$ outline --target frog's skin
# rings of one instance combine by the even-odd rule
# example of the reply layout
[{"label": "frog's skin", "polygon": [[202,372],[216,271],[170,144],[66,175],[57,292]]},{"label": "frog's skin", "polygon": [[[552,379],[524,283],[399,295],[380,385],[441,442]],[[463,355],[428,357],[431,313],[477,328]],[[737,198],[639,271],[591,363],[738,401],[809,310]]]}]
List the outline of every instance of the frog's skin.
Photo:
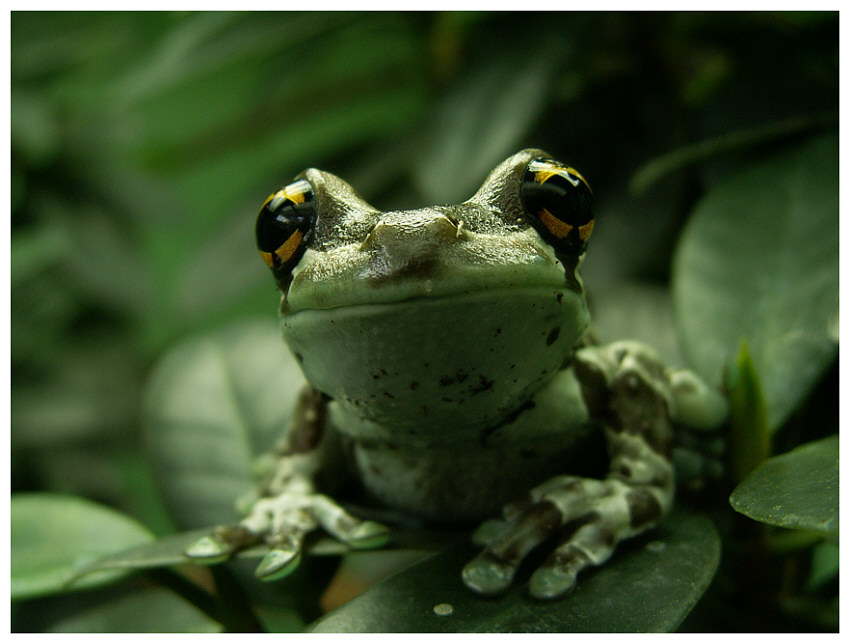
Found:
[{"label": "frog's skin", "polygon": [[[537,598],[556,598],[571,589],[581,569],[607,561],[619,541],[650,529],[671,509],[674,491],[671,445],[674,424],[706,429],[721,424],[727,412],[723,398],[687,371],[666,368],[649,348],[633,341],[593,347],[584,339],[590,319],[578,270],[593,224],[590,188],[578,172],[532,149],[519,152],[495,168],[475,195],[464,204],[380,213],[337,176],[312,168],[268,199],[258,219],[258,245],[283,294],[280,307],[284,337],[311,386],[305,391],[273,473],[241,524],[221,528],[186,551],[199,561],[215,561],[261,540],[273,546],[256,573],[267,580],[289,573],[298,562],[304,534],[318,527],[354,547],[376,547],[388,538],[385,526],[353,517],[318,488],[324,469],[340,448],[369,495],[385,505],[441,522],[485,521],[473,537],[485,547],[461,572],[465,585],[480,593],[496,594],[509,587],[519,563],[540,542],[555,543],[549,557],[529,579],[530,593]],[[604,445],[603,468],[595,479],[578,476],[592,471],[594,444]]]}]

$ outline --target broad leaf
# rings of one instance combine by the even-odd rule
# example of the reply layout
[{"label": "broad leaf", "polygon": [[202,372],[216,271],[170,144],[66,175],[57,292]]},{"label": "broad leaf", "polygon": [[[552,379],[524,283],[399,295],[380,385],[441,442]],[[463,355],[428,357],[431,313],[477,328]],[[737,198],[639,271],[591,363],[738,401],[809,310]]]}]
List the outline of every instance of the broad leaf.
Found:
[{"label": "broad leaf", "polygon": [[703,140],[677,149],[649,161],[637,171],[630,181],[629,188],[632,193],[641,194],[663,177],[689,165],[728,153],[761,145],[827,127],[834,128],[838,120],[834,112],[825,112],[816,114],[790,118],[777,122],[762,124],[748,129],[735,131],[725,135]]},{"label": "broad leaf", "polygon": [[838,434],[799,447],[785,454],[768,459],[733,491],[729,501],[735,510],[757,521],[778,527],[816,530],[828,533],[839,533],[839,443]]},{"label": "broad leaf", "polygon": [[[102,557],[77,572],[78,576],[88,575],[102,570],[121,569],[133,570],[155,568],[185,564],[191,561],[183,553],[194,542],[212,532],[215,528],[211,527],[167,536],[153,542]],[[306,546],[307,554],[316,556],[341,555],[351,551],[346,545],[328,538],[315,541]],[[259,559],[266,555],[269,549],[266,545],[258,545],[241,551],[235,556],[247,559]]]},{"label": "broad leaf", "polygon": [[423,561],[375,586],[310,626],[313,632],[638,632],[674,630],[694,606],[712,579],[719,560],[720,544],[717,532],[710,521],[698,515],[676,513],[649,534],[621,545],[608,564],[581,574],[577,587],[563,599],[551,602],[533,600],[519,582],[505,595],[498,598],[484,598],[473,593],[462,584],[460,574],[462,567],[477,552],[470,546],[457,547]]},{"label": "broad leaf", "polygon": [[83,610],[52,625],[49,632],[78,633],[206,633],[220,632],[222,628],[220,624],[206,616],[196,608],[168,590],[157,588],[152,588],[117,597]]},{"label": "broad leaf", "polygon": [[122,575],[124,571],[99,572],[69,584],[89,563],[110,553],[117,552],[150,541],[154,538],[147,529],[132,518],[112,509],[85,499],[57,494],[33,493],[11,496],[11,594],[13,599],[22,599],[65,591],[69,588],[80,589],[109,583]]},{"label": "broad leaf", "polygon": [[[131,570],[156,568],[184,564],[190,561],[184,554],[188,546],[215,529],[209,527],[171,535],[102,557],[79,569],[77,573],[78,577],[104,570],[125,568]],[[459,538],[459,531],[432,529],[399,529],[393,531],[391,542],[384,549],[397,548],[407,550],[430,550],[435,551],[445,546],[450,540]],[[340,556],[353,551],[348,546],[326,535],[320,531],[316,531],[307,538],[304,545],[305,553],[310,556]],[[263,543],[238,552],[236,557],[242,559],[260,559],[268,553],[269,547]]]},{"label": "broad leaf", "polygon": [[546,105],[545,99],[553,71],[547,60],[513,54],[477,69],[447,96],[439,109],[435,123],[418,160],[415,177],[423,197],[428,201],[444,203],[460,201],[470,197],[494,166],[512,153]]},{"label": "broad leaf", "polygon": [[151,377],[145,397],[145,418],[147,443],[166,502],[176,523],[183,528],[197,528],[239,520],[234,501],[253,488],[252,467],[256,456],[269,450],[284,435],[303,377],[281,339],[277,324],[273,318],[268,321],[245,323],[223,331],[187,341],[173,349],[157,367]]},{"label": "broad leaf", "polygon": [[692,365],[710,382],[718,384],[723,364],[733,356],[742,337],[746,337],[758,372],[762,378],[771,427],[775,430],[810,389],[838,352],[838,141],[829,135],[756,165],[729,178],[710,191],[696,209],[682,237],[675,258],[673,286],[674,303],[685,352]]}]

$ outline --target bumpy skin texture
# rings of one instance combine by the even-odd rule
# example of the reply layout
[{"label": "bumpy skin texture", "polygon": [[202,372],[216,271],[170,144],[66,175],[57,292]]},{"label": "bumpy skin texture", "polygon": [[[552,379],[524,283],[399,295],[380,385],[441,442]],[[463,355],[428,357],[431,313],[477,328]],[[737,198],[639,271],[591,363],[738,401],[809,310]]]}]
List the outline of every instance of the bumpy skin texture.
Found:
[{"label": "bumpy skin texture", "polygon": [[[540,150],[524,150],[497,166],[473,198],[459,205],[386,212],[371,207],[338,177],[311,168],[300,176],[311,184],[316,205],[313,227],[298,250],[298,265],[280,281],[283,334],[309,382],[270,475],[244,520],[237,526],[222,527],[190,547],[186,554],[201,562],[215,562],[252,543],[267,542],[272,548],[256,571],[265,580],[288,574],[298,563],[305,534],[319,527],[354,548],[378,547],[389,537],[384,526],[352,516],[325,493],[323,475],[341,468],[329,466],[333,457],[346,453],[349,469],[375,501],[442,523],[486,520],[473,536],[484,549],[461,573],[465,584],[477,593],[497,594],[509,587],[525,555],[543,542],[555,544],[548,559],[529,579],[530,594],[540,599],[559,597],[572,588],[581,569],[606,562],[620,541],[650,529],[671,509],[674,492],[672,437],[675,424],[702,430],[718,426],[727,414],[724,400],[689,372],[667,369],[647,346],[629,341],[599,347],[583,345],[589,317],[577,268],[582,258],[569,254],[588,238],[554,248],[535,230],[553,221],[551,213],[527,213],[520,189],[531,161],[548,156]],[[590,476],[594,438],[604,435],[608,468]],[[559,221],[547,236],[555,242],[574,227]],[[587,190],[582,177],[572,169],[566,179]],[[291,252],[301,231],[280,252]],[[267,249],[263,260],[277,262]]]}]

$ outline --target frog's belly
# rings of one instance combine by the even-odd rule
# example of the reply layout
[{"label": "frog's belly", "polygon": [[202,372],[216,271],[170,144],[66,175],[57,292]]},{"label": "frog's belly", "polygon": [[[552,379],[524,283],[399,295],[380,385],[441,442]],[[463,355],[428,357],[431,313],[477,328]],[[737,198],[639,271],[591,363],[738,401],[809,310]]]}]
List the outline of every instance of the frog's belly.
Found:
[{"label": "frog's belly", "polygon": [[505,503],[523,498],[530,488],[557,474],[565,473],[586,476],[599,476],[605,471],[606,457],[602,432],[587,427],[582,431],[568,432],[556,439],[552,436],[539,440],[511,446],[502,445],[489,448],[480,444],[459,444],[449,447],[416,450],[358,445],[353,446],[354,461],[361,479],[367,490],[382,503],[437,522],[461,522],[476,521],[498,514]]}]

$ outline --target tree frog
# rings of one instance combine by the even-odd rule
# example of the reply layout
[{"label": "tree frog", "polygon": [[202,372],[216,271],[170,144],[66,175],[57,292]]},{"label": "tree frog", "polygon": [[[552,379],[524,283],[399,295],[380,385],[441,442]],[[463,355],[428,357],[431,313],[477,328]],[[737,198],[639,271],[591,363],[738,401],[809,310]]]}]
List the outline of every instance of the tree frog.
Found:
[{"label": "tree frog", "polygon": [[355,517],[328,494],[328,482],[344,473],[374,501],[437,522],[482,522],[473,537],[483,550],[460,571],[465,586],[484,595],[500,594],[511,585],[519,565],[536,546],[546,543],[550,553],[528,580],[532,597],[557,598],[571,589],[583,568],[604,563],[620,541],[650,529],[672,508],[675,484],[671,454],[673,426],[717,427],[726,415],[726,401],[689,371],[667,368],[649,347],[629,340],[597,347],[588,340],[589,312],[578,270],[595,224],[591,187],[580,172],[539,150],[527,148],[495,167],[476,194],[462,204],[383,212],[370,205],[339,177],[311,167],[265,200],[256,223],[257,248],[282,294],[280,308],[283,336],[308,380],[287,436],[261,492],[239,525],[221,527],[189,547],[186,554],[201,562],[218,561],[249,545],[264,542],[272,546],[256,570],[262,580],[289,574],[298,563],[305,534],[320,527],[355,549],[382,546],[389,534],[385,525]]}]

